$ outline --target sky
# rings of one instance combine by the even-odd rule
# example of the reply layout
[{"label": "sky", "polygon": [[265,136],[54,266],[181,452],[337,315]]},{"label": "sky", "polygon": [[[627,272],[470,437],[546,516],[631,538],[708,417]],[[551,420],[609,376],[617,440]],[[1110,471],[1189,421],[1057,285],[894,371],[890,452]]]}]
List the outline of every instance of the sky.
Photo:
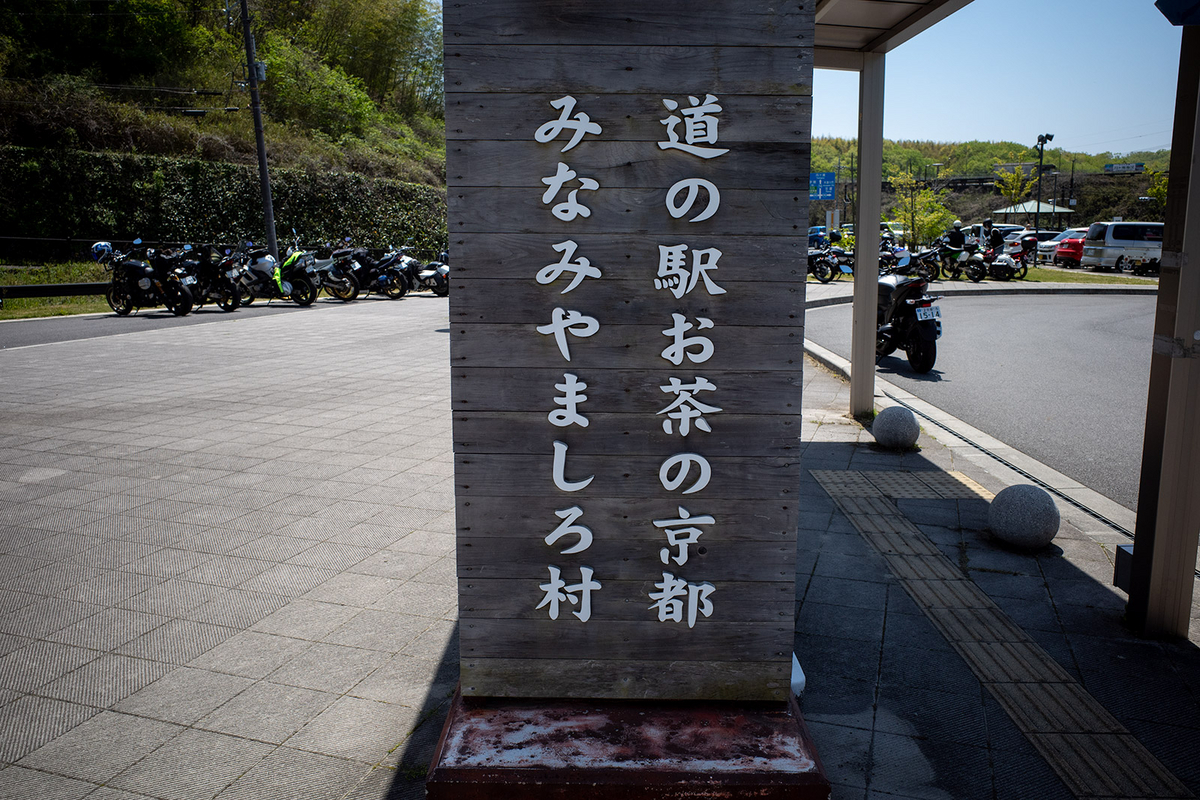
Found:
[{"label": "sky", "polygon": [[[1039,134],[1054,134],[1053,146],[1076,152],[1113,154],[1170,148],[1182,29],[1172,26],[1150,0],[974,0],[964,8],[886,55],[884,137],[891,140],[962,141],[1010,141],[1035,146]],[[815,70],[813,94],[813,136],[857,137],[858,73]]]}]

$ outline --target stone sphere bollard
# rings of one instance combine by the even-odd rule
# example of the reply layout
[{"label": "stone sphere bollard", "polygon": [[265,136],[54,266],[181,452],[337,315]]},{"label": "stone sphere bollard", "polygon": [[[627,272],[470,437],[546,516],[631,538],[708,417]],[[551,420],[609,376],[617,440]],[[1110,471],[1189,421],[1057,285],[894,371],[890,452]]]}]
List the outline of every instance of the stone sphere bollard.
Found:
[{"label": "stone sphere bollard", "polygon": [[1060,514],[1050,494],[1041,488],[1033,485],[1024,484],[1007,487],[994,498],[989,508],[988,521],[992,534],[998,539],[1014,547],[1026,550],[1038,550],[1048,545],[1058,532],[1060,524]]},{"label": "stone sphere bollard", "polygon": [[892,406],[881,411],[875,418],[871,427],[871,432],[878,444],[882,447],[895,450],[908,450],[914,448],[920,433],[920,428],[912,411],[901,406]]}]

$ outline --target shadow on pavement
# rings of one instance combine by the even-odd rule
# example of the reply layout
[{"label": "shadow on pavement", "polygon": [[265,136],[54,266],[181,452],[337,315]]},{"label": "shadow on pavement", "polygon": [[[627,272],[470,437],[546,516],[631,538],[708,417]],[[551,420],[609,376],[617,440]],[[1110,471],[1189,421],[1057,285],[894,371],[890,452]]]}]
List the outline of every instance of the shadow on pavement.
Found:
[{"label": "shadow on pavement", "polygon": [[[863,443],[818,441],[806,445],[802,454],[801,512],[797,554],[797,607],[795,649],[808,679],[801,706],[838,797],[896,796],[1009,797],[1072,798],[1070,791],[973,670],[905,589],[878,550],[860,533],[812,475],[809,470],[915,471],[954,469],[942,447],[898,455]],[[1065,521],[1053,545],[1035,554],[1019,552],[997,545],[986,532],[986,500],[897,498],[892,502],[924,536],[1193,792],[1200,788],[1200,649],[1190,641],[1159,642],[1140,639],[1122,626],[1125,597],[1110,585],[1113,565],[1100,544]]]}]

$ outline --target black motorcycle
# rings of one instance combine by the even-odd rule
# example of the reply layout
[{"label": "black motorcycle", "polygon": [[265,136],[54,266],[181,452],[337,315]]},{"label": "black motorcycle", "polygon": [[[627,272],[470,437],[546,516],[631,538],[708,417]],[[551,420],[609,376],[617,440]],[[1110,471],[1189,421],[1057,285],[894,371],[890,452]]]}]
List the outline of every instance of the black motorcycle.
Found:
[{"label": "black motorcycle", "polygon": [[820,282],[827,283],[844,275],[853,275],[853,260],[837,243],[841,241],[841,236],[839,232],[833,230],[828,240],[820,238],[816,247],[810,247],[808,253],[808,274],[812,274]]},{"label": "black motorcycle", "polygon": [[213,245],[203,246],[198,252],[190,245],[185,245],[182,253],[178,254],[179,264],[195,279],[195,283],[191,288],[196,308],[200,308],[211,301],[227,313],[240,307],[239,289],[235,281],[239,273],[235,268],[223,267],[223,259]]},{"label": "black motorcycle", "polygon": [[335,264],[348,263],[360,289],[368,293],[374,292],[392,299],[399,299],[405,296],[412,286],[400,267],[400,253],[390,248],[377,257],[372,256],[366,248],[346,248],[333,253]]},{"label": "black motorcycle", "polygon": [[315,301],[318,290],[318,279],[312,257],[302,258],[300,253],[293,252],[281,267],[265,248],[253,248],[252,243],[248,243],[239,248],[240,257],[247,268],[240,273],[238,280],[241,305],[249,305],[259,298],[291,300],[300,306],[309,306]]},{"label": "black motorcycle", "polygon": [[914,372],[921,374],[930,372],[936,362],[936,342],[941,336],[940,308],[935,304],[936,298],[927,294],[928,282],[925,278],[893,274],[881,277],[878,283],[877,332],[876,347],[877,361],[899,349],[903,349]]},{"label": "black motorcycle", "polygon": [[166,263],[152,264],[154,257],[153,251],[140,247],[142,239],[134,239],[134,250],[124,253],[114,250],[109,242],[96,242],[91,250],[94,259],[112,273],[112,280],[105,299],[116,314],[124,316],[139,308],[162,305],[177,316],[186,316],[193,308],[193,297],[189,287],[195,283],[195,278],[189,275],[182,266],[173,266]]}]

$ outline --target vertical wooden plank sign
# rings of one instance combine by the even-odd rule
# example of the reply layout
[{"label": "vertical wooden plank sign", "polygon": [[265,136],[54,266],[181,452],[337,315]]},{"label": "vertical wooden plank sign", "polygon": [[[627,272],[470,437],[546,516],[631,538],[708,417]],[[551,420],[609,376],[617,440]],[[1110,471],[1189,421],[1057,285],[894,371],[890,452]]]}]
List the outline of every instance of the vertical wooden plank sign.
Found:
[{"label": "vertical wooden plank sign", "polygon": [[448,196],[452,262],[451,324],[462,694],[495,697],[783,700],[788,696],[792,649],[810,125],[813,25],[812,3],[800,1],[772,6],[735,0],[445,0]]}]

